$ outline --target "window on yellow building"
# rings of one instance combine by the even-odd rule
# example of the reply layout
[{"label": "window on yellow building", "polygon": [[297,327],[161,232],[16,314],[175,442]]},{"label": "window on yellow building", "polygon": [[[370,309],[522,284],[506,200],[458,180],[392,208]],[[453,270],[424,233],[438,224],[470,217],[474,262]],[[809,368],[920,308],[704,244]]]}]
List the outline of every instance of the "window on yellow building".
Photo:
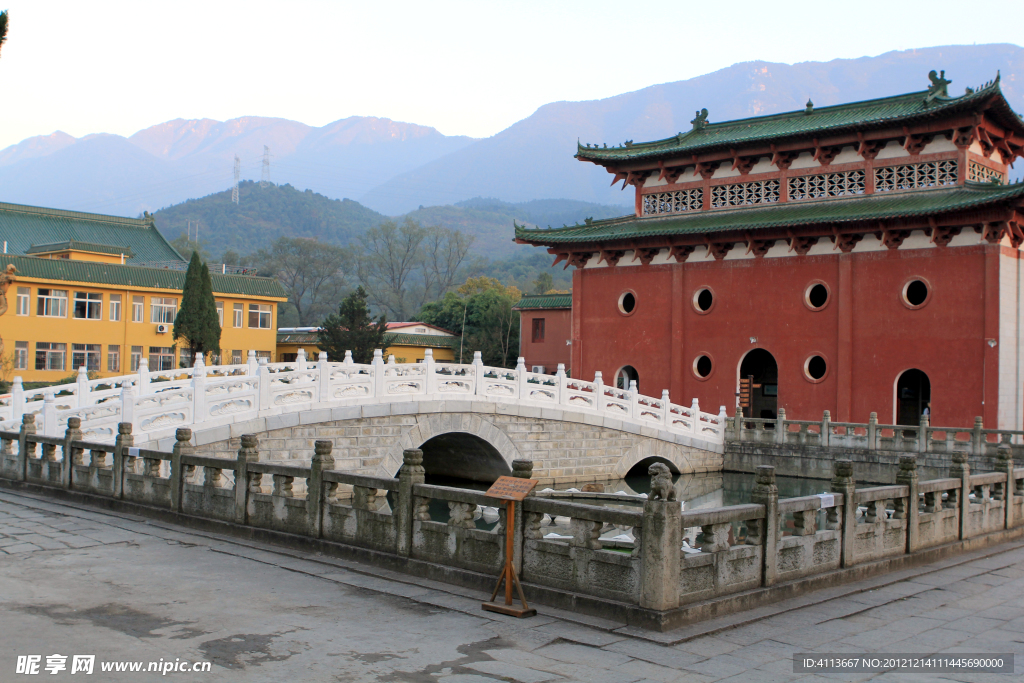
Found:
[{"label": "window on yellow building", "polygon": [[258,304],[250,304],[248,315],[248,328],[270,329],[272,322],[272,314],[270,305]]},{"label": "window on yellow building", "polygon": [[184,347],[179,350],[179,366],[184,368],[191,367],[193,363],[191,351],[188,347]]},{"label": "window on yellow building", "polygon": [[143,346],[131,346],[130,365],[130,370],[134,372],[138,371],[140,366],[143,352]]},{"label": "window on yellow building", "polygon": [[264,358],[270,363],[271,357],[271,351],[256,351],[255,354],[257,359]]},{"label": "window on yellow building", "polygon": [[107,372],[120,372],[120,345],[108,345],[107,366]]},{"label": "window on yellow building", "polygon": [[150,371],[157,371],[170,370],[174,369],[174,347],[151,347],[149,349],[149,360],[148,362]]},{"label": "window on yellow building", "polygon": [[45,288],[41,288],[37,290],[37,315],[45,317],[54,317],[67,318],[67,306],[68,294],[67,290],[60,290]]},{"label": "window on yellow building", "polygon": [[15,343],[14,362],[14,369],[18,369],[23,370],[28,368],[28,342],[24,341],[19,341]]},{"label": "window on yellow building", "polygon": [[173,324],[177,311],[177,299],[169,297],[151,297],[151,322]]},{"label": "window on yellow building", "polygon": [[237,303],[233,305],[233,327],[239,328],[243,326],[243,304]]},{"label": "window on yellow building", "polygon": [[241,364],[243,355],[242,350],[233,350],[231,358],[231,364],[236,365]]},{"label": "window on yellow building", "polygon": [[35,370],[58,370],[62,371],[65,369],[66,349],[66,343],[36,342],[36,349]]},{"label": "window on yellow building", "polygon": [[17,290],[16,314],[20,316],[29,316],[30,296],[30,289],[27,287],[18,287]]},{"label": "window on yellow building", "polygon": [[85,366],[86,370],[92,372],[98,371],[100,366],[101,348],[101,344],[72,344],[72,370],[77,371],[80,367]]},{"label": "window on yellow building", "polygon": [[74,300],[73,317],[77,319],[89,319],[100,320],[102,312],[102,294],[98,293],[74,292]]},{"label": "window on yellow building", "polygon": [[220,301],[215,302],[219,324],[223,329],[224,321],[224,302]]},{"label": "window on yellow building", "polygon": [[122,296],[119,294],[111,294],[109,298],[109,321],[120,321],[121,317],[121,310]]},{"label": "window on yellow building", "polygon": [[133,296],[132,305],[132,322],[143,322],[144,316],[144,296]]}]

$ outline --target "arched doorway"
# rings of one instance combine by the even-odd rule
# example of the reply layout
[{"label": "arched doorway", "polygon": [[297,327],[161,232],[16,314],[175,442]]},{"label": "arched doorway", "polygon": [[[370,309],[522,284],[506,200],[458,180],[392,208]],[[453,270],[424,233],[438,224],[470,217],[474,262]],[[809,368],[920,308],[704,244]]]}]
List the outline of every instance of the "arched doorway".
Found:
[{"label": "arched doorway", "polygon": [[615,380],[615,386],[620,389],[628,390],[630,386],[630,381],[636,381],[637,385],[637,389],[639,392],[639,379],[637,371],[631,365],[625,365],[616,373]]},{"label": "arched doorway", "polygon": [[744,357],[739,370],[739,380],[750,380],[750,388],[741,391],[741,403],[749,404],[743,410],[744,416],[756,418],[773,419],[777,418],[778,392],[778,367],[773,355],[766,350],[758,348],[752,350]]},{"label": "arched doorway", "polygon": [[511,468],[497,449],[487,441],[473,434],[462,432],[449,432],[432,437],[418,447],[423,451],[423,466],[428,476],[469,480],[488,483],[492,483],[501,475],[511,475]]},{"label": "arched doorway", "polygon": [[918,425],[926,407],[930,407],[930,381],[928,377],[923,371],[916,369],[909,369],[902,373],[897,380],[895,396],[895,412],[896,424],[903,425]]}]

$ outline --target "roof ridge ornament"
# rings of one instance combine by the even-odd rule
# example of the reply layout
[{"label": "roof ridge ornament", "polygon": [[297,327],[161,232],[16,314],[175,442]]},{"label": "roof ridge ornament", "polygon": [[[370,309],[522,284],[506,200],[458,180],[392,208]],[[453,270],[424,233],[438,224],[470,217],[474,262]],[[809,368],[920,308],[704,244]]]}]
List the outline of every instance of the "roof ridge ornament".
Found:
[{"label": "roof ridge ornament", "polygon": [[806,104],[804,113],[809,115],[809,114],[813,113],[813,108],[814,106],[812,100],[809,98]]},{"label": "roof ridge ornament", "polygon": [[701,130],[705,128],[707,124],[708,114],[707,108],[704,108],[696,112],[695,119],[691,120],[691,124],[693,125],[693,130]]},{"label": "roof ridge ornament", "polygon": [[948,86],[952,81],[944,78],[944,70],[938,73],[934,70],[931,70],[928,75],[931,85],[928,90],[926,95],[925,102],[927,104],[940,97],[949,98],[948,90]]}]

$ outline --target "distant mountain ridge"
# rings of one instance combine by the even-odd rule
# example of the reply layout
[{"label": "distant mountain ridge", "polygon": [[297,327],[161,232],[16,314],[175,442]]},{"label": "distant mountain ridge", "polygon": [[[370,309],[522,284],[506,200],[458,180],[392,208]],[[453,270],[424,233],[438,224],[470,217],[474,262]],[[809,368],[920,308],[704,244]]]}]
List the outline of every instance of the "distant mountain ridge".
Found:
[{"label": "distant mountain ridge", "polygon": [[318,128],[290,120],[251,116],[221,122],[208,119],[177,119],[152,126],[131,136],[93,135],[75,139],[61,132],[30,138],[0,151],[0,200],[70,209],[132,215],[223,191],[231,185],[234,154],[242,158],[242,177],[260,179],[264,144],[270,148],[270,179],[334,198],[349,197],[380,214],[401,215],[427,207],[449,206],[476,197],[492,197],[512,204],[551,199],[631,206],[629,193],[610,189],[608,174],[574,159],[576,141],[595,143],[662,139],[688,129],[695,109],[708,108],[712,122],[802,109],[808,98],[822,106],[924,90],[930,69],[944,69],[955,93],[989,80],[1001,70],[1003,91],[1016,111],[1024,113],[1024,48],[1012,44],[965,46],[944,46],[892,52],[877,56],[788,65],[758,61],[741,63],[688,80],[656,85],[601,100],[551,103],[497,134],[483,140],[443,135],[431,127],[374,117],[349,117]]}]

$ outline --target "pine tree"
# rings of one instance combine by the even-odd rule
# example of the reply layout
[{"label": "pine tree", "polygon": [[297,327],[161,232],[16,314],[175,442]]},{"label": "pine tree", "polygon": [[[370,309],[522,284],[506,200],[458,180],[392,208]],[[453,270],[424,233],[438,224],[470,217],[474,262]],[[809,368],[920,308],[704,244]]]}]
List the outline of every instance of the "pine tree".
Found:
[{"label": "pine tree", "polygon": [[173,340],[184,339],[190,350],[192,360],[196,354],[219,353],[221,330],[212,289],[212,283],[208,267],[201,260],[198,252],[193,252],[185,278],[181,305],[174,321]]},{"label": "pine tree", "polygon": [[366,302],[368,294],[360,285],[356,291],[343,300],[339,307],[339,313],[328,316],[323,322],[319,332],[317,346],[328,354],[330,360],[341,361],[346,351],[352,351],[353,360],[357,363],[371,363],[374,349],[384,349],[387,332],[386,320],[383,314],[375,321],[370,315]]},{"label": "pine tree", "polygon": [[0,12],[0,49],[6,41],[7,32],[8,26],[8,20],[9,16],[7,10],[3,10],[5,11]]}]

